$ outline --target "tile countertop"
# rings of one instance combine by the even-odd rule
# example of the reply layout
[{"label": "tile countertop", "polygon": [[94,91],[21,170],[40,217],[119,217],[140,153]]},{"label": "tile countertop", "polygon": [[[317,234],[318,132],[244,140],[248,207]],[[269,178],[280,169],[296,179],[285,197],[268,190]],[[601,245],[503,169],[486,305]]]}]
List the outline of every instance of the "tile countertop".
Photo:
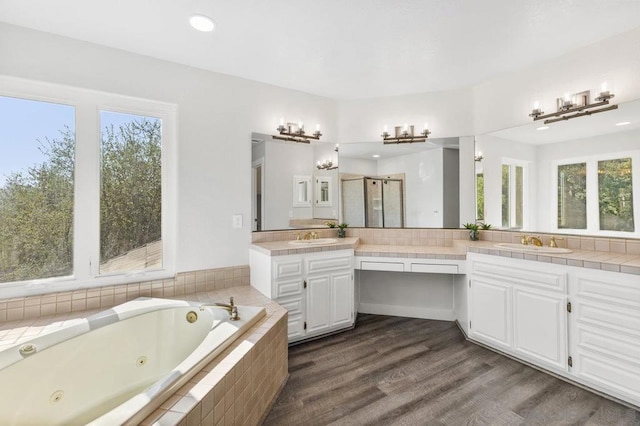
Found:
[{"label": "tile countertop", "polygon": [[287,241],[252,243],[251,248],[271,256],[317,252],[354,248],[356,256],[445,259],[464,260],[467,252],[472,252],[528,260],[616,272],[620,272],[640,275],[640,255],[575,249],[570,253],[546,253],[542,254],[530,253],[496,246],[497,242],[489,241],[453,240],[451,246],[384,245],[359,244],[359,238],[353,237],[348,237],[343,239],[338,239],[340,243],[334,243],[309,247],[298,248]]}]

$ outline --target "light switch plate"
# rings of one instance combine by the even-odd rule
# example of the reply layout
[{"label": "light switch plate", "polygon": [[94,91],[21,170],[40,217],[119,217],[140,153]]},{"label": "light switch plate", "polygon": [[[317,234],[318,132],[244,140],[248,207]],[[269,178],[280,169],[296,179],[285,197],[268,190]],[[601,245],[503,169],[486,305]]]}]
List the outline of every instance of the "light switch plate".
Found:
[{"label": "light switch plate", "polygon": [[232,218],[232,225],[234,229],[241,229],[242,227],[242,215],[233,215]]}]

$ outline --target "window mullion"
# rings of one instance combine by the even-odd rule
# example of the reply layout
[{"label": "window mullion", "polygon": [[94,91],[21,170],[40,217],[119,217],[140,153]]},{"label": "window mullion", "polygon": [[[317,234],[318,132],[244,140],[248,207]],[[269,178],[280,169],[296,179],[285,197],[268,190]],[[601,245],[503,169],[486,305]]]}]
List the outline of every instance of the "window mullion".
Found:
[{"label": "window mullion", "polygon": [[81,102],[76,106],[76,152],[74,222],[74,276],[79,280],[87,280],[97,275],[99,263],[99,196],[100,186],[99,163],[99,118],[95,103]]},{"label": "window mullion", "polygon": [[593,159],[586,162],[587,164],[586,171],[587,175],[586,184],[587,223],[587,232],[600,232],[599,220],[600,222],[599,213],[599,202],[598,179],[598,164],[597,160]]}]

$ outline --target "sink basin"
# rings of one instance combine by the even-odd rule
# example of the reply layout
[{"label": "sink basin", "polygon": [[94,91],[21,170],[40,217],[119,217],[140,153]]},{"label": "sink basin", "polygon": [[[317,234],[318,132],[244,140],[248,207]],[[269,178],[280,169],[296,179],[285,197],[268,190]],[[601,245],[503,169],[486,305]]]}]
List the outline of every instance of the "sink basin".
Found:
[{"label": "sink basin", "polygon": [[336,243],[339,241],[335,238],[318,238],[320,239],[298,240],[289,241],[289,244],[294,245],[304,246],[317,245],[323,245]]},{"label": "sink basin", "polygon": [[552,254],[567,253],[571,253],[572,250],[565,248],[542,246],[524,245],[516,243],[499,243],[494,246],[500,248],[505,248],[511,250],[532,253]]}]

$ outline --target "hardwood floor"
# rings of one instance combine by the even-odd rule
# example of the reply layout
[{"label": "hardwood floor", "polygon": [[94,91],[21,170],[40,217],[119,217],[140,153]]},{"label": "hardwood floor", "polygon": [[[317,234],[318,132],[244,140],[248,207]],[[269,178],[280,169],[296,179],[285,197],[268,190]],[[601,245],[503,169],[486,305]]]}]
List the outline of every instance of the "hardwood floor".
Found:
[{"label": "hardwood floor", "polygon": [[265,425],[467,425],[640,425],[640,412],[611,401],[474,344],[467,342],[455,324],[451,322],[360,314],[354,330],[289,348],[289,380],[265,421]]}]

